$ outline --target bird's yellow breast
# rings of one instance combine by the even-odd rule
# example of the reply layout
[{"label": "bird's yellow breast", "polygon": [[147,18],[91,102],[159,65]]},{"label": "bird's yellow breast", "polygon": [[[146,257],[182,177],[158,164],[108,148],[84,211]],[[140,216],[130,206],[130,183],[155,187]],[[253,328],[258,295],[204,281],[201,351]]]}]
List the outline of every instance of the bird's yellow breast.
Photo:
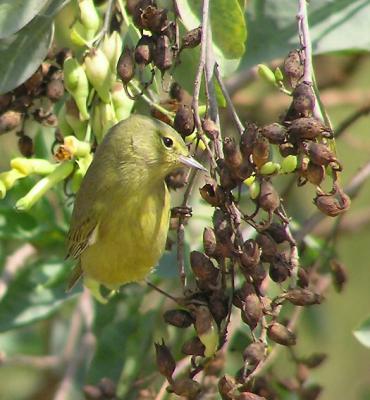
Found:
[{"label": "bird's yellow breast", "polygon": [[105,202],[106,206],[101,216],[99,223],[90,244],[81,256],[81,266],[86,277],[92,278],[110,289],[114,289],[126,283],[144,279],[152,267],[156,265],[164,250],[168,230],[170,202],[169,194],[165,185],[159,190],[153,190],[139,193],[135,196],[125,196],[116,200],[116,196],[112,196],[112,200],[109,199],[109,193]]}]

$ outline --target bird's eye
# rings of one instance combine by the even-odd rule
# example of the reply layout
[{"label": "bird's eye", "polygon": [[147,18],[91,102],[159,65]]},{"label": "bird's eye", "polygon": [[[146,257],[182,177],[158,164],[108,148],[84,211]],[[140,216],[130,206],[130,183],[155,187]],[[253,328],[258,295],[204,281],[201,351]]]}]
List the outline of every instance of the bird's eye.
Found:
[{"label": "bird's eye", "polygon": [[171,138],[167,137],[163,137],[163,141],[164,145],[168,148],[171,148],[173,144],[173,140]]}]

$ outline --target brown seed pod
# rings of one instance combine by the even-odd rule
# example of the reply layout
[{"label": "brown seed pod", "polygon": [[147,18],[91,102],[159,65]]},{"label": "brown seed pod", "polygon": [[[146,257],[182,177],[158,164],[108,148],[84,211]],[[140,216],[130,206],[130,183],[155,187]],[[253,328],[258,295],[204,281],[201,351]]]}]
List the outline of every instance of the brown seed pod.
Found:
[{"label": "brown seed pod", "polygon": [[98,386],[101,390],[104,397],[108,399],[112,399],[116,398],[116,385],[110,378],[104,377],[99,381]]},{"label": "brown seed pod", "polygon": [[225,162],[221,162],[225,160],[219,160],[219,163],[218,163],[220,171],[220,185],[224,190],[229,191],[230,191],[237,187],[238,184],[231,170],[227,166]]},{"label": "brown seed pod", "polygon": [[[300,172],[301,176],[312,184],[318,186],[320,186],[323,181],[325,178],[326,174],[324,166],[315,164],[310,161],[309,161],[306,167],[302,165]],[[304,181],[300,181],[299,179],[298,184],[300,186],[306,182]]]},{"label": "brown seed pod", "polygon": [[161,35],[157,37],[153,60],[156,67],[160,70],[162,74],[172,66],[173,62],[173,52],[171,46],[170,39],[165,35]]},{"label": "brown seed pod", "polygon": [[187,182],[187,173],[185,169],[184,168],[180,168],[180,169],[166,176],[165,181],[167,185],[170,189],[175,189],[173,190],[179,189],[185,186]]},{"label": "brown seed pod", "polygon": [[284,143],[279,145],[279,151],[282,157],[286,157],[290,155],[296,155],[298,154],[298,150],[297,145],[289,142],[288,143]]},{"label": "brown seed pod", "polygon": [[145,29],[151,32],[156,34],[160,34],[166,29],[168,25],[167,14],[167,10],[158,8],[149,5],[143,10],[140,17],[141,21],[141,26]]},{"label": "brown seed pod", "polygon": [[272,222],[268,228],[266,229],[266,233],[268,233],[276,243],[280,244],[284,242],[285,241],[289,241],[289,239],[287,235],[285,227],[281,224],[276,222]]},{"label": "brown seed pod", "polygon": [[322,296],[320,294],[313,292],[312,291],[308,289],[296,288],[297,289],[292,289],[288,291],[288,292],[284,294],[284,298],[293,304],[299,306],[307,306],[316,304],[320,304],[322,300]]},{"label": "brown seed pod", "polygon": [[277,253],[274,258],[272,262],[270,264],[269,271],[269,275],[272,280],[279,283],[284,282],[291,274],[292,267],[291,265],[286,258],[285,255]]},{"label": "brown seed pod", "polygon": [[234,398],[233,393],[236,387],[236,383],[234,378],[228,375],[225,375],[219,379],[218,384],[218,390],[221,396],[222,400],[233,400]]},{"label": "brown seed pod", "polygon": [[18,147],[21,154],[25,157],[30,158],[34,153],[34,146],[32,138],[27,135],[21,135],[18,140]]},{"label": "brown seed pod", "polygon": [[7,132],[11,131],[19,126],[22,120],[22,115],[19,111],[9,110],[0,115],[0,135]]},{"label": "brown seed pod", "polygon": [[304,142],[303,147],[306,153],[309,157],[311,162],[317,165],[321,165],[326,166],[332,163],[336,163],[338,167],[337,166],[336,170],[342,170],[341,166],[335,155],[325,144],[312,142]]},{"label": "brown seed pod", "polygon": [[151,36],[143,35],[138,42],[135,49],[134,56],[136,63],[143,66],[148,64],[152,62],[153,58],[154,51],[155,45],[155,41],[153,37]]},{"label": "brown seed pod", "polygon": [[252,154],[253,150],[257,137],[258,131],[258,127],[257,125],[253,123],[249,123],[248,125],[247,123],[245,130],[242,135],[240,141],[240,149],[244,158],[249,159],[250,155]]},{"label": "brown seed pod", "polygon": [[193,133],[195,126],[195,124],[193,112],[190,106],[186,104],[180,104],[175,116],[174,121],[174,127],[181,135],[184,138],[189,135]]},{"label": "brown seed pod", "polygon": [[192,251],[190,254],[190,262],[192,270],[194,274],[199,280],[207,282],[214,285],[217,283],[218,278],[219,274],[219,270],[215,267],[210,259],[204,254],[198,251]]},{"label": "brown seed pod", "polygon": [[228,313],[228,298],[224,297],[222,293],[217,291],[212,293],[209,300],[209,309],[214,319],[219,326],[226,317],[227,317]]},{"label": "brown seed pod", "polygon": [[264,210],[268,212],[272,212],[276,210],[280,205],[280,197],[278,193],[271,183],[272,182],[266,181],[268,180],[263,180],[261,183],[260,193],[258,197],[258,203],[260,207]]},{"label": "brown seed pod", "polygon": [[315,205],[317,206],[320,211],[329,216],[334,217],[348,210],[350,206],[351,201],[348,195],[346,195],[342,189],[337,186],[335,192],[331,194],[318,194],[314,200]]},{"label": "brown seed pod", "polygon": [[252,280],[256,288],[260,288],[260,287],[267,276],[267,273],[264,267],[262,262],[261,261],[251,273],[249,273],[249,276]]},{"label": "brown seed pod", "polygon": [[273,123],[263,127],[261,130],[261,134],[272,144],[281,144],[285,142],[287,136],[287,132],[286,128],[278,123]]},{"label": "brown seed pod", "polygon": [[216,182],[208,183],[203,186],[203,187],[199,189],[201,196],[205,201],[214,207],[218,207],[222,205],[223,204],[225,200],[225,196],[224,192],[220,186],[218,186]]},{"label": "brown seed pod", "polygon": [[193,48],[199,45],[201,41],[202,27],[200,26],[187,32],[183,38],[182,39],[180,50],[181,51],[186,48]]},{"label": "brown seed pod", "polygon": [[184,343],[181,349],[181,352],[186,355],[199,356],[204,356],[205,347],[198,337],[196,336],[195,336]]},{"label": "brown seed pod", "polygon": [[41,66],[40,66],[32,76],[24,82],[24,85],[29,93],[34,93],[38,92],[41,85],[43,81],[44,77]]},{"label": "brown seed pod", "polygon": [[296,86],[293,92],[293,96],[292,107],[296,113],[302,116],[307,116],[312,115],[313,110],[315,105],[315,96],[312,87],[312,85],[306,82],[303,82]]},{"label": "brown seed pod", "polygon": [[302,388],[300,391],[300,399],[305,400],[317,400],[319,397],[323,389],[320,385],[313,384]]},{"label": "brown seed pod", "polygon": [[233,235],[233,231],[229,221],[225,215],[224,212],[219,209],[215,209],[213,216],[213,222],[215,233],[217,240],[218,241],[222,243],[231,243]]},{"label": "brown seed pod", "polygon": [[198,382],[188,378],[179,378],[172,382],[170,386],[167,390],[170,392],[174,393],[179,396],[182,396],[187,399],[195,399],[201,391],[201,386]]},{"label": "brown seed pod", "polygon": [[171,98],[176,100],[180,103],[183,103],[185,99],[187,93],[186,92],[177,82],[173,82],[170,87],[170,89],[169,94]]},{"label": "brown seed pod", "polygon": [[291,141],[296,142],[297,140],[310,139],[314,139],[321,135],[327,137],[332,137],[332,131],[320,121],[313,117],[303,117],[295,120],[291,122],[288,128],[288,134],[290,135]]},{"label": "brown seed pod", "polygon": [[297,283],[299,287],[304,288],[308,287],[309,283],[309,278],[307,273],[305,269],[301,268],[299,268],[298,271],[298,279]]},{"label": "brown seed pod", "polygon": [[260,261],[260,255],[261,251],[260,248],[257,243],[254,239],[247,239],[243,244],[242,250],[243,252],[240,256],[240,260],[242,268],[248,273],[253,271],[257,265]]},{"label": "brown seed pod", "polygon": [[134,57],[132,49],[126,46],[123,51],[118,61],[117,66],[117,73],[120,78],[123,82],[123,83],[127,85],[134,76],[135,74],[135,66]]},{"label": "brown seed pod", "polygon": [[263,165],[269,160],[270,152],[270,146],[269,142],[265,137],[260,134],[258,134],[254,143],[252,153],[253,163],[259,168]]},{"label": "brown seed pod", "polygon": [[245,304],[245,299],[251,294],[256,294],[255,288],[252,284],[248,282],[244,282],[242,286],[242,287],[235,291],[233,299],[233,303],[237,308],[242,309],[244,302]]},{"label": "brown seed pod", "polygon": [[84,385],[83,390],[84,395],[86,400],[100,400],[103,398],[103,394],[101,389],[97,386],[91,385]]},{"label": "brown seed pod", "polygon": [[186,328],[190,326],[194,321],[190,313],[185,310],[177,309],[173,309],[175,310],[167,310],[163,315],[165,322],[176,327],[181,328]]},{"label": "brown seed pod", "polygon": [[323,353],[314,353],[309,356],[309,357],[299,360],[309,368],[312,369],[316,368],[322,364],[327,358],[327,354]]},{"label": "brown seed pod", "polygon": [[299,50],[291,50],[288,55],[284,61],[284,70],[285,74],[289,80],[292,87],[295,87],[297,83],[301,78],[303,75],[304,69]]},{"label": "brown seed pod", "polygon": [[256,293],[251,293],[246,296],[243,302],[241,313],[241,317],[244,322],[249,326],[251,330],[254,330],[259,322],[263,315],[263,308],[259,298]]},{"label": "brown seed pod", "polygon": [[147,21],[143,21],[142,17],[143,13],[147,8],[148,7],[152,7],[156,8],[158,6],[157,5],[155,0],[138,0],[140,1],[136,1],[136,3],[132,11],[134,25],[140,30],[147,29],[143,24]]},{"label": "brown seed pod", "polygon": [[223,147],[225,158],[225,162],[228,168],[232,171],[237,170],[241,165],[243,161],[243,158],[241,152],[239,148],[236,144],[234,139],[229,137],[225,137],[223,143]]},{"label": "brown seed pod", "polygon": [[277,322],[273,322],[268,328],[267,330],[267,334],[270,339],[275,342],[282,345],[287,346],[291,346],[296,344],[296,335],[286,327]]},{"label": "brown seed pod", "polygon": [[257,242],[261,249],[261,260],[264,262],[271,262],[274,260],[275,256],[277,253],[277,245],[275,242],[269,235],[265,234],[259,234],[256,238],[256,242]]},{"label": "brown seed pod", "polygon": [[176,363],[172,355],[170,349],[166,345],[162,338],[162,344],[158,343],[155,343],[156,357],[156,361],[159,372],[169,380],[172,380],[172,375],[176,367]]},{"label": "brown seed pod", "polygon": [[340,292],[342,291],[348,279],[348,275],[347,271],[345,267],[342,263],[335,259],[330,260],[330,264],[333,280],[334,285],[337,291]]},{"label": "brown seed pod", "polygon": [[52,101],[55,102],[62,98],[64,94],[65,91],[63,83],[61,79],[53,79],[47,84],[46,93],[47,97]]},{"label": "brown seed pod", "polygon": [[205,254],[209,257],[211,257],[215,256],[217,247],[216,238],[214,230],[212,228],[206,227],[203,232],[203,246]]},{"label": "brown seed pod", "polygon": [[265,358],[266,347],[264,343],[257,341],[259,342],[254,342],[248,345],[245,349],[243,353],[243,357],[244,361],[250,365],[256,365]]}]

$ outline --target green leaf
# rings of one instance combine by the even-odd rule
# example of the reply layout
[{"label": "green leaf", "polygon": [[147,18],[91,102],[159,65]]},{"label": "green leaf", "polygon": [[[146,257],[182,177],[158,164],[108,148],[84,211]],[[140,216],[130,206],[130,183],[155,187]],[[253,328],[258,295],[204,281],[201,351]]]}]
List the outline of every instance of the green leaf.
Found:
[{"label": "green leaf", "polygon": [[44,6],[48,0],[3,0],[0,4],[0,39],[7,37],[18,31],[22,28],[36,16]]},{"label": "green leaf", "polygon": [[370,318],[369,316],[366,320],[361,323],[358,329],[356,329],[353,333],[356,339],[364,346],[368,348],[370,348]]},{"label": "green leaf", "polygon": [[8,92],[21,84],[31,76],[37,69],[45,57],[50,46],[53,34],[53,16],[65,2],[65,0],[50,0],[47,7],[44,11],[16,33],[0,40],[0,94]]},{"label": "green leaf", "polygon": [[[221,52],[226,59],[234,59],[242,57],[245,51],[245,44],[247,36],[246,22],[244,17],[242,8],[237,0],[212,0],[210,3],[210,20],[214,44],[218,47]],[[201,24],[201,10],[202,0],[185,0],[177,3],[181,17],[185,25],[188,30],[195,28]]]},{"label": "green leaf", "polygon": [[[369,22],[370,4],[369,0],[356,0],[352,1],[344,0],[311,0],[308,5],[308,17],[313,50],[313,54],[321,54],[331,52],[370,51],[370,26]],[[285,57],[289,51],[299,46],[296,19],[297,7],[295,3],[290,0],[252,0],[248,5],[246,16],[248,27],[247,53],[242,62],[242,68],[249,68],[263,62],[267,62],[273,59]]]},{"label": "green leaf", "polygon": [[65,293],[65,283],[70,270],[67,266],[67,263],[60,260],[39,260],[34,263],[21,270],[11,282],[5,295],[0,302],[0,332],[6,331],[28,325],[40,320],[48,317],[59,309],[64,302],[71,299],[71,296]]}]

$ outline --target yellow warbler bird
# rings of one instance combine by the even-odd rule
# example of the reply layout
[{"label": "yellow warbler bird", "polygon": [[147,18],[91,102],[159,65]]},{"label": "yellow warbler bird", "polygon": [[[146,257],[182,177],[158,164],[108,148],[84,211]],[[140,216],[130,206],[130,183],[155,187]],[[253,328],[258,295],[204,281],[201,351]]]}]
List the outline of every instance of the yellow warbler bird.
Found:
[{"label": "yellow warbler bird", "polygon": [[78,260],[70,282],[70,288],[82,274],[85,284],[99,301],[107,301],[100,293],[100,284],[113,291],[125,283],[142,280],[156,264],[164,251],[169,224],[170,204],[169,192],[165,183],[165,176],[182,166],[204,169],[197,161],[190,157],[187,147],[179,134],[169,126],[157,120],[141,115],[133,115],[111,128],[98,148],[76,196],[70,229],[68,236],[68,252],[67,256]]}]

